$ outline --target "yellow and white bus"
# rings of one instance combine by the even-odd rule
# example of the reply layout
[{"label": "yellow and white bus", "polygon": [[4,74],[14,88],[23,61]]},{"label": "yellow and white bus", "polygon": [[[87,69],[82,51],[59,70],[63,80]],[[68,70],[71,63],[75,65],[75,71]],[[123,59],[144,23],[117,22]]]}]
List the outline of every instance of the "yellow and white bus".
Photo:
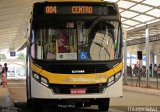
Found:
[{"label": "yellow and white bus", "polygon": [[42,2],[34,3],[31,21],[30,20],[31,26],[29,31],[30,35],[28,39],[27,62],[27,100],[28,104],[33,104],[33,102],[41,100],[47,100],[51,102],[62,101],[73,102],[77,105],[87,104],[92,105],[98,105],[99,110],[104,111],[108,110],[109,106],[109,102],[111,97],[122,97],[122,77],[121,73],[122,69],[122,32],[120,16],[117,5],[114,3],[103,1],[82,1],[62,1]]}]

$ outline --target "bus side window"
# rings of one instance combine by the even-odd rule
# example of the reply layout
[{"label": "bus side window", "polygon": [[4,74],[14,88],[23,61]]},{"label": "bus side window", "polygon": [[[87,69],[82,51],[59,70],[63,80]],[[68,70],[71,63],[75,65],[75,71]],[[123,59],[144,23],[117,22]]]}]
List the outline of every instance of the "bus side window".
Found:
[{"label": "bus side window", "polygon": [[35,44],[34,42],[31,46],[31,54],[32,58],[35,58]]},{"label": "bus side window", "polygon": [[32,34],[31,47],[31,54],[32,58],[36,58],[35,51],[35,38],[34,31],[32,29]]}]

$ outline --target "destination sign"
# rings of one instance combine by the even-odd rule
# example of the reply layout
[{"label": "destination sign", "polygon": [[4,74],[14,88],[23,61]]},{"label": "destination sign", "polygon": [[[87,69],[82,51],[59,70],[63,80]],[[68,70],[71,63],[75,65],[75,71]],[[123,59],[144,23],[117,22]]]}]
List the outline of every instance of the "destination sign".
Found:
[{"label": "destination sign", "polygon": [[[73,3],[71,2],[67,3],[51,2],[48,2],[44,3],[36,3],[34,4],[33,13],[33,20],[38,19],[38,20],[43,19],[53,19],[54,17],[64,19],[62,18],[66,19],[72,17],[70,18],[75,18],[79,16],[82,16],[78,19],[85,19],[83,18],[89,19],[91,19],[86,16],[93,16],[91,17],[97,16],[101,16],[101,18],[110,19],[115,19],[119,20],[120,19],[117,8],[114,4],[102,3],[92,3],[86,2],[85,4],[81,3]],[[66,16],[66,18],[64,17],[62,16]]]},{"label": "destination sign", "polygon": [[[96,14],[100,15],[101,14],[107,15],[110,13],[108,13],[111,8],[109,8],[106,6],[86,6],[82,5],[81,7],[81,5],[69,6],[56,6],[48,5],[44,7],[44,14],[50,15],[61,14],[83,14],[81,15],[86,14]],[[111,15],[114,15],[114,12],[113,14]],[[116,11],[115,13],[116,14]]]},{"label": "destination sign", "polygon": [[63,11],[64,14],[67,10],[69,12],[67,13],[78,14],[92,14],[93,12],[93,7],[91,6],[78,6],[64,7],[61,9],[60,7],[54,6],[46,6],[45,9],[45,13],[48,14],[55,14],[60,13],[63,8],[64,13]]}]

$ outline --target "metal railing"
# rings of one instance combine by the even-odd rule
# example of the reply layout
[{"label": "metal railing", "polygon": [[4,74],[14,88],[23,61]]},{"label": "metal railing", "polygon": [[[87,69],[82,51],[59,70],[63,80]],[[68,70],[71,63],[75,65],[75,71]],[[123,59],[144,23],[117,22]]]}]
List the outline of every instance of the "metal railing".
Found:
[{"label": "metal railing", "polygon": [[145,68],[141,67],[143,68],[137,69],[133,69],[129,67],[127,67],[127,85],[139,87],[150,88],[156,89],[160,89],[160,74],[157,73],[157,71],[154,71],[152,75],[152,73],[150,69],[149,71],[149,77],[148,79],[150,80],[147,80],[147,76],[146,73]]}]

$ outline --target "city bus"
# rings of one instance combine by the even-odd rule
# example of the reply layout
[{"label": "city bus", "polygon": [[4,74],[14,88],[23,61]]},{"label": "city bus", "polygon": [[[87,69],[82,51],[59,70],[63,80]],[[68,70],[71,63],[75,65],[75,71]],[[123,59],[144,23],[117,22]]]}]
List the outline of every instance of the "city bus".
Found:
[{"label": "city bus", "polygon": [[109,107],[110,98],[115,97],[122,97],[122,31],[120,15],[117,4],[109,2],[96,0],[88,1],[81,0],[76,1],[66,0],[60,1],[50,1],[40,2],[34,3],[33,7],[32,16],[30,22],[30,28],[28,31],[30,35],[27,42],[27,76],[26,80],[27,92],[27,104],[29,105],[38,104],[35,102],[43,101],[52,102],[59,102],[74,103],[75,106],[83,106],[98,105],[99,111],[107,111]]}]

